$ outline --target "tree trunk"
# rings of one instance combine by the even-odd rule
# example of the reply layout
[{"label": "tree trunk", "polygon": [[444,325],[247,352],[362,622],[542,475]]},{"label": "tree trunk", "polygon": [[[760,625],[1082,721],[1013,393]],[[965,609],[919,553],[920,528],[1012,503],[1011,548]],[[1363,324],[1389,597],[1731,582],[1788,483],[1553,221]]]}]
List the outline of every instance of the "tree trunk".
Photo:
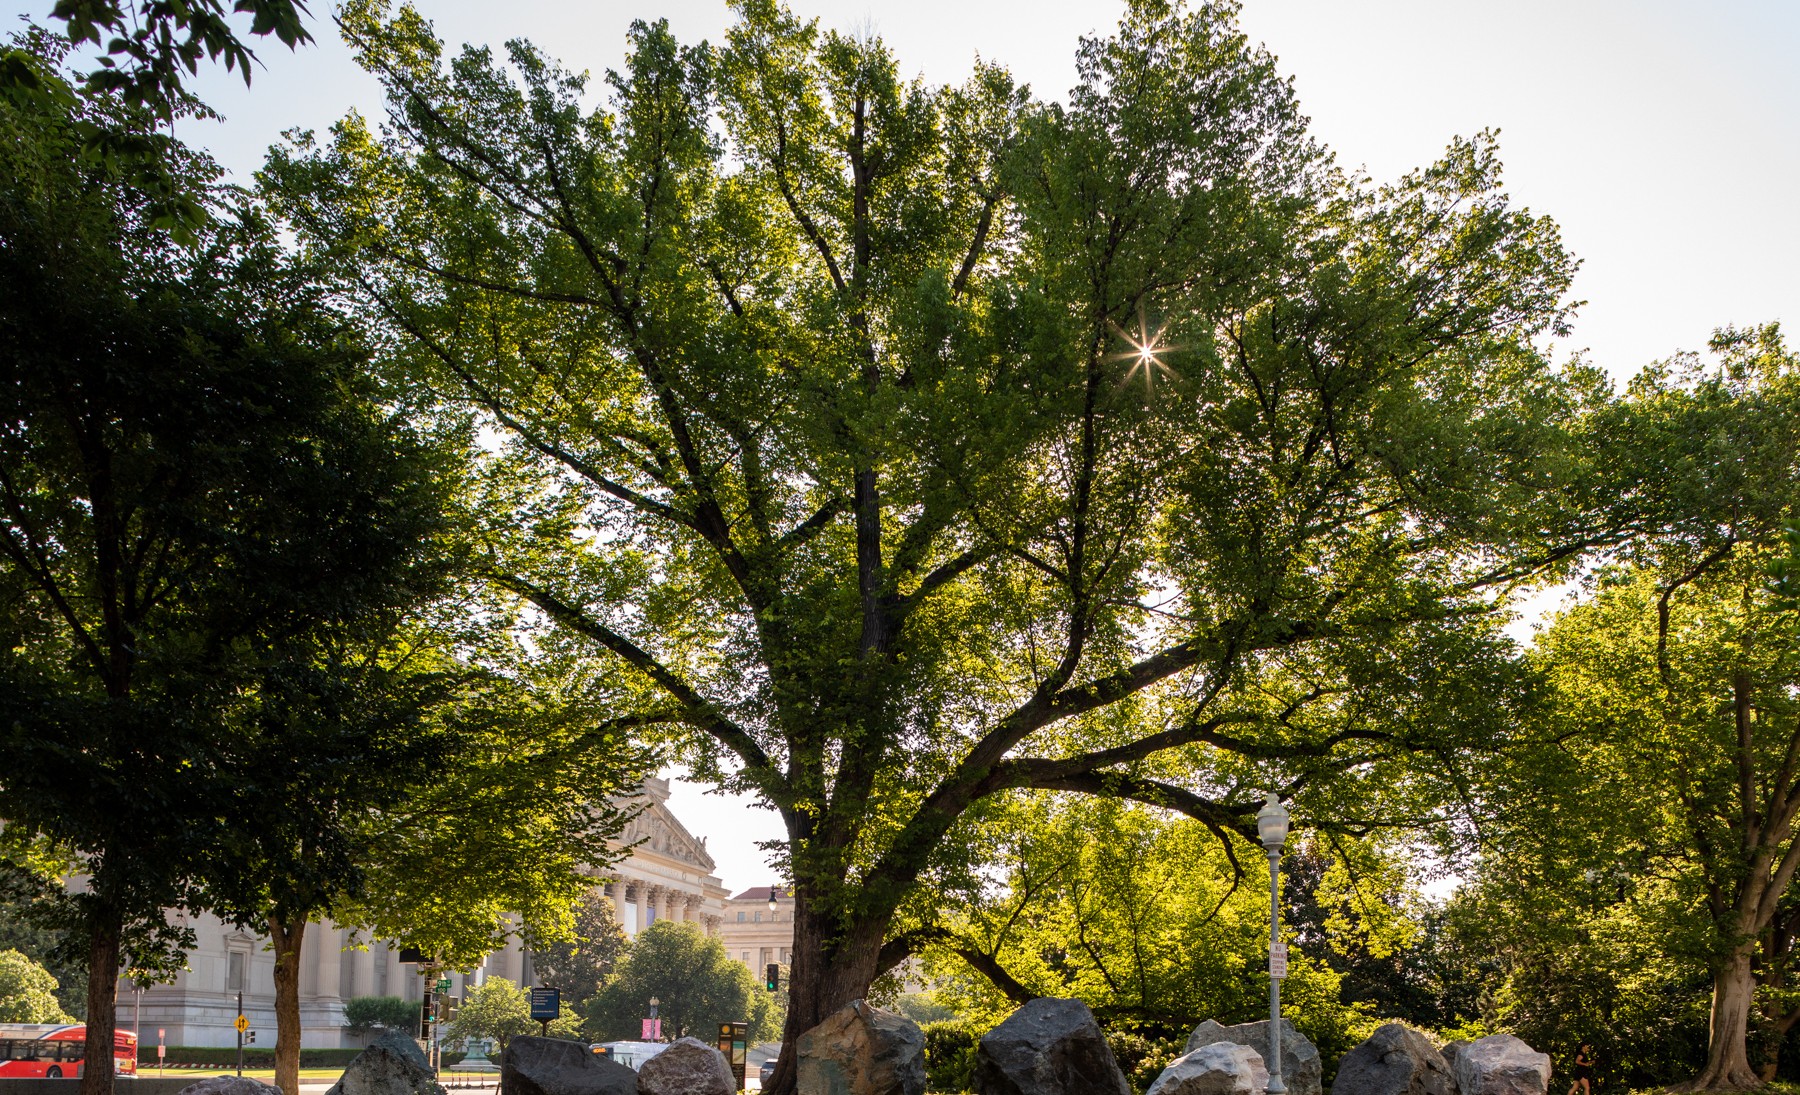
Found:
[{"label": "tree trunk", "polygon": [[117,991],[120,963],[122,919],[110,905],[100,904],[88,919],[89,940],[86,1032],[80,1082],[80,1095],[112,1095],[115,1075],[115,1044]]},{"label": "tree trunk", "polygon": [[813,912],[805,886],[795,890],[793,961],[790,972],[789,999],[782,1048],[775,1072],[763,1090],[769,1095],[794,1095],[797,1082],[797,1043],[800,1036],[846,1005],[865,996],[876,975],[885,923],[861,923],[842,935],[835,920]]},{"label": "tree trunk", "polygon": [[1735,948],[1724,965],[1715,970],[1707,1064],[1699,1075],[1683,1089],[1691,1091],[1735,1091],[1762,1086],[1762,1081],[1749,1065],[1747,1058],[1748,1025],[1755,984],[1750,963],[1755,942],[1744,942]]},{"label": "tree trunk", "polygon": [[302,918],[288,922],[278,915],[270,915],[269,922],[271,945],[275,958],[274,977],[276,1018],[275,1067],[275,1082],[285,1095],[300,1095],[299,1078],[300,1043],[302,1038],[299,998],[300,960],[307,921]]}]

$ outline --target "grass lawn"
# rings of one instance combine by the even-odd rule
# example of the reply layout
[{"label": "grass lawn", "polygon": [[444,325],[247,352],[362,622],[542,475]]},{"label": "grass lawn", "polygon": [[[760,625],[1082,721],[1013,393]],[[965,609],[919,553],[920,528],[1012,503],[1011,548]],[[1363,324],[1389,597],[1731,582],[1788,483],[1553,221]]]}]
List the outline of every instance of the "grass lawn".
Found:
[{"label": "grass lawn", "polygon": [[[236,1071],[233,1066],[212,1066],[196,1068],[170,1068],[159,1070],[153,1066],[140,1066],[139,1076],[153,1078],[159,1075],[174,1077],[185,1076],[199,1077],[224,1074],[235,1075]],[[342,1067],[329,1068],[303,1068],[298,1071],[302,1081],[335,1080],[345,1071]],[[273,1068],[247,1068],[243,1072],[244,1076],[272,1083],[275,1075]]]}]

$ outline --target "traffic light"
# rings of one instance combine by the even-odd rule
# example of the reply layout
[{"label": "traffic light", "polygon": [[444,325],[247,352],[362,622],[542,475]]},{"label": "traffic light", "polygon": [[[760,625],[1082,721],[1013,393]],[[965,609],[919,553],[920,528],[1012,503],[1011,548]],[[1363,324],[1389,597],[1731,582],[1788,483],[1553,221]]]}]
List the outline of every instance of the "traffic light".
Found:
[{"label": "traffic light", "polygon": [[256,1041],[256,1031],[252,1029],[247,1031],[245,1035],[246,1044],[254,1044]]},{"label": "traffic light", "polygon": [[766,966],[765,975],[765,984],[767,991],[772,993],[778,991],[780,984],[780,969],[778,964],[771,963]]},{"label": "traffic light", "polygon": [[434,1017],[433,1012],[434,1005],[432,990],[428,987],[422,992],[420,1027],[419,1038],[428,1040],[431,1036],[431,1025]]}]

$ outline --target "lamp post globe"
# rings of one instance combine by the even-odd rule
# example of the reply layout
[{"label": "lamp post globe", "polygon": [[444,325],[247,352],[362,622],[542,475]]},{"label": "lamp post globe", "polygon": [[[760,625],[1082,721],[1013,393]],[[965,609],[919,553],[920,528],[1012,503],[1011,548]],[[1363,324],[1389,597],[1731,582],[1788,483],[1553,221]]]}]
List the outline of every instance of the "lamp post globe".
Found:
[{"label": "lamp post globe", "polygon": [[1280,804],[1276,792],[1270,791],[1256,817],[1258,836],[1269,858],[1271,908],[1270,921],[1270,1017],[1267,1062],[1270,1076],[1266,1090],[1269,1095],[1284,1095],[1287,1089],[1281,1074],[1282,1022],[1280,1000],[1280,988],[1286,965],[1280,937],[1279,871],[1281,851],[1289,830],[1290,818],[1288,810]]}]

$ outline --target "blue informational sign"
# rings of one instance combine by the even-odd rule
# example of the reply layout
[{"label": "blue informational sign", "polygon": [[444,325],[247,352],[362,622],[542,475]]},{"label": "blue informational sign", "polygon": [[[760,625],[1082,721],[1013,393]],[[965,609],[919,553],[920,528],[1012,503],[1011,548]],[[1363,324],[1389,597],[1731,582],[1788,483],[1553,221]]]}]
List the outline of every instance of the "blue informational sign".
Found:
[{"label": "blue informational sign", "polygon": [[560,1017],[560,991],[556,988],[533,988],[529,990],[530,1015],[531,1021],[540,1022],[554,1021]]}]

